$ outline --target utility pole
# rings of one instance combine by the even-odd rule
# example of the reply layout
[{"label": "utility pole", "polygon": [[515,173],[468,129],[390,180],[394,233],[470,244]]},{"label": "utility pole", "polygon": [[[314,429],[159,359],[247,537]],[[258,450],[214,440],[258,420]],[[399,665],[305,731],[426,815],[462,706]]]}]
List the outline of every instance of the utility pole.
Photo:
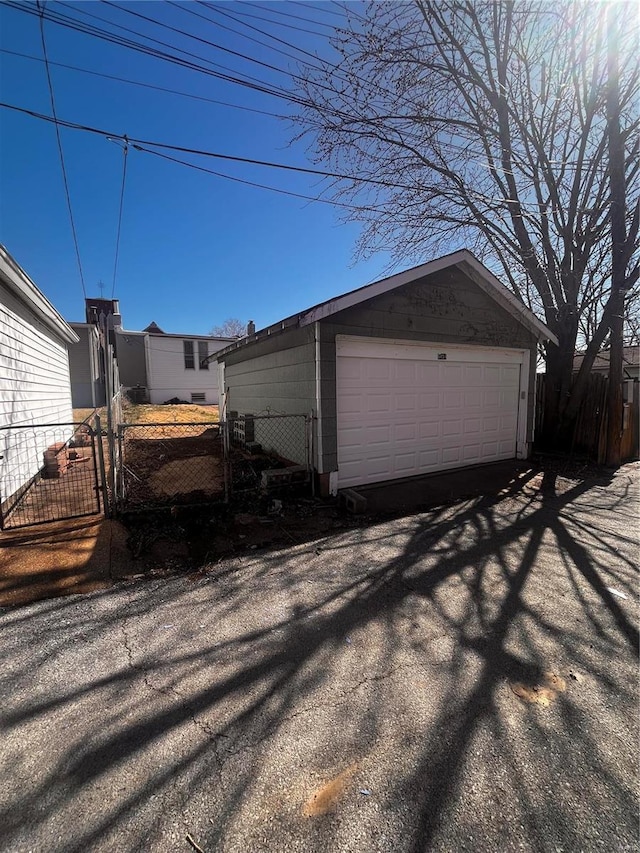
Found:
[{"label": "utility pole", "polygon": [[612,259],[610,306],[611,313],[610,328],[609,377],[607,407],[608,413],[606,463],[610,466],[619,466],[621,462],[621,444],[623,408],[622,392],[623,336],[623,323],[626,265],[626,226],[625,152],[620,126],[620,95],[618,49],[619,39],[618,17],[620,6],[615,3],[609,3],[607,11],[608,19],[607,23],[608,37],[606,114],[608,126],[608,138]]}]

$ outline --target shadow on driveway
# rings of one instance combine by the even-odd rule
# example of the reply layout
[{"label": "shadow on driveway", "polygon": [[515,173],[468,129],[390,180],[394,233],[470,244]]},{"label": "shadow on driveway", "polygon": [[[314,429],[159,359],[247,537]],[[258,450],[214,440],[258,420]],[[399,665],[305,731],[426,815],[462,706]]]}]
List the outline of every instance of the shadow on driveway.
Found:
[{"label": "shadow on driveway", "polygon": [[[60,599],[5,613],[2,622],[5,753],[10,772],[0,812],[2,849],[65,850],[188,850],[187,833],[205,850],[362,851],[635,849],[637,842],[637,628],[636,624],[638,465],[622,467],[611,481],[573,481],[532,472],[504,493],[358,529],[282,551],[238,558],[191,577],[134,584],[78,599]],[[545,704],[534,701],[551,675],[558,686]],[[529,705],[513,691],[525,687],[535,699]]]}]

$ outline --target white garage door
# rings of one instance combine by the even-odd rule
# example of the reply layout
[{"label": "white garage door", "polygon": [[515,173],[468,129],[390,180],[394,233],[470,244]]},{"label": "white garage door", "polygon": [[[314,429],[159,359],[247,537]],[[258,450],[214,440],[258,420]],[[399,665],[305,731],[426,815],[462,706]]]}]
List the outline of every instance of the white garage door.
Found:
[{"label": "white garage door", "polygon": [[517,444],[521,371],[527,357],[522,351],[440,345],[419,345],[362,338],[336,341],[337,359],[337,384],[338,485],[342,488],[516,457]]}]

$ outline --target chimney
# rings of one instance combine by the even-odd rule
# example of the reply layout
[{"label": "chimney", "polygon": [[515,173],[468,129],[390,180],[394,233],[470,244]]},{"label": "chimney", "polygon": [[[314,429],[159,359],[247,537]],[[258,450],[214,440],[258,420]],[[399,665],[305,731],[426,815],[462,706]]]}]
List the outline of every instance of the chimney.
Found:
[{"label": "chimney", "polygon": [[247,325],[247,336],[250,336],[255,334],[256,329],[255,324],[253,320],[249,320],[248,324]]}]

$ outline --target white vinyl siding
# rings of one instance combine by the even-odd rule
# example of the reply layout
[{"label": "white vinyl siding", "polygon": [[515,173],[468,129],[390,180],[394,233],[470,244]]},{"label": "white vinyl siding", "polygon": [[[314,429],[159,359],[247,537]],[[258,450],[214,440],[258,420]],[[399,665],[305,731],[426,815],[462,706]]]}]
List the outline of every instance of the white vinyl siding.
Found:
[{"label": "white vinyl siding", "polygon": [[[0,283],[0,426],[23,426],[35,424],[68,423],[72,421],[71,393],[67,345],[52,330],[38,319],[28,307]],[[0,454],[4,457],[0,462],[0,500],[8,499],[8,483],[12,483],[12,490],[29,481],[42,466],[46,439],[33,430],[0,430]]]},{"label": "white vinyl siding", "polygon": [[[207,355],[227,345],[229,341],[206,340],[165,335],[156,335],[148,334],[145,339],[149,399],[152,404],[160,404],[174,398],[190,401],[192,394],[204,394],[206,404],[217,404],[219,399],[217,371],[199,369],[199,361]],[[186,368],[185,343],[192,344],[194,357],[194,368]],[[202,349],[201,344],[205,346],[207,350]]]}]

